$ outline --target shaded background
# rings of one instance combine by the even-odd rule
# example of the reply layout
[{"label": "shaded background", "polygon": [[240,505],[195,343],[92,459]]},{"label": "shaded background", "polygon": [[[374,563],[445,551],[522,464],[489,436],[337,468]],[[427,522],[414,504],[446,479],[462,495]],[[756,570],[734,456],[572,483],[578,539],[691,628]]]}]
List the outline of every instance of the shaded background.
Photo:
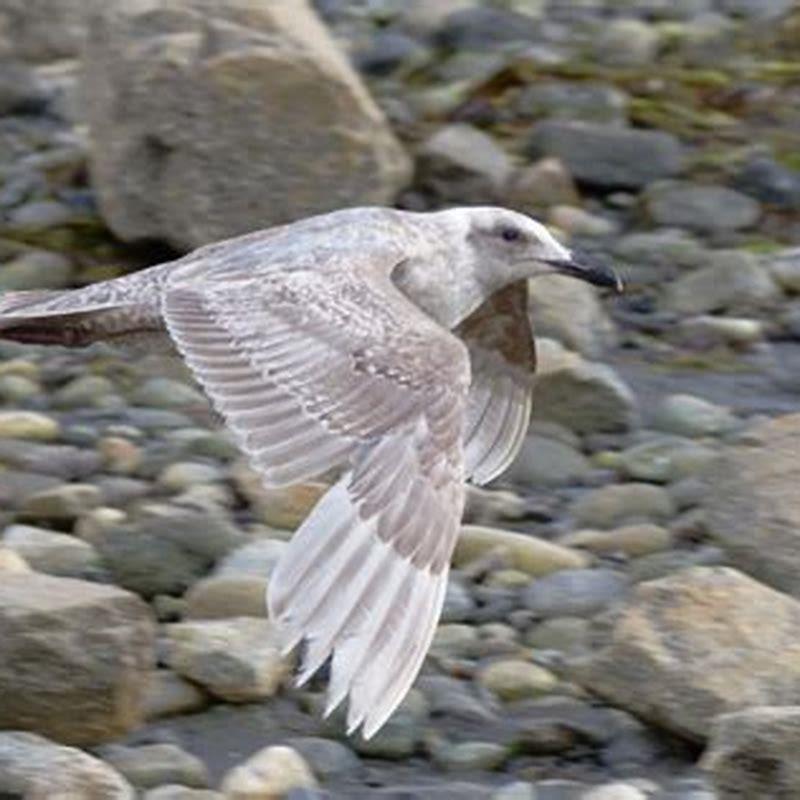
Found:
[{"label": "shaded background", "polygon": [[423,211],[458,204],[504,204],[544,220],[566,242],[613,261],[628,280],[626,296],[608,299],[588,286],[557,277],[535,282],[530,312],[539,340],[540,372],[530,433],[510,472],[487,490],[473,490],[441,626],[417,686],[384,730],[370,742],[344,737],[340,719],[321,720],[324,680],[300,692],[290,687],[291,661],[278,654],[262,600],[270,568],[323,487],[314,484],[266,493],[240,458],[185,372],[145,346],[132,356],[100,346],[73,352],[0,344],[0,796],[96,800],[145,796],[150,800],[416,798],[516,800],[683,800],[800,796],[800,602],[800,296],[800,10],[792,0],[323,0],[0,0],[0,290],[78,287],[166,260],[207,242],[349,205],[382,204]]}]

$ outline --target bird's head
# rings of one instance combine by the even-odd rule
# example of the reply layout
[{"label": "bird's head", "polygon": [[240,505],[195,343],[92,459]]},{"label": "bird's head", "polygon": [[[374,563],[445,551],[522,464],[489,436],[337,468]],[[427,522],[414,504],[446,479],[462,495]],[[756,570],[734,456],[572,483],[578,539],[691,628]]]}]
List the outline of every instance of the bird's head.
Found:
[{"label": "bird's head", "polygon": [[569,249],[556,240],[544,225],[520,213],[498,207],[469,207],[450,211],[462,213],[462,233],[478,274],[493,282],[506,283],[517,279],[538,277],[547,274],[561,274],[577,278],[597,286],[611,288],[620,293],[623,288],[622,281],[613,269]]}]

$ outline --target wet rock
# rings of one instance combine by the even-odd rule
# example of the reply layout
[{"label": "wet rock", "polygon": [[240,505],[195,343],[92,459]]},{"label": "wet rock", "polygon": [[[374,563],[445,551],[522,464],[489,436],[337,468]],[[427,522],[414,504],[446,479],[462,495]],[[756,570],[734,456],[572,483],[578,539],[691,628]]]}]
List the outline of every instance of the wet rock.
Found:
[{"label": "wet rock", "polygon": [[541,617],[590,616],[625,597],[628,583],[625,577],[619,573],[608,569],[579,569],[566,570],[535,580],[523,594],[522,601],[525,607]]},{"label": "wet rock", "polygon": [[580,530],[561,538],[560,543],[573,548],[584,549],[596,554],[622,554],[632,557],[636,557],[670,549],[673,537],[665,527],[649,523],[623,526],[609,531],[589,530]]},{"label": "wet rock", "polygon": [[17,410],[0,410],[0,439],[9,438],[36,441],[51,441],[58,438],[60,431],[60,427],[57,421],[52,418],[41,413]]},{"label": "wet rock", "polygon": [[538,335],[550,337],[589,358],[597,358],[617,343],[617,333],[614,325],[601,304],[595,289],[589,285],[564,276],[553,275],[532,282],[529,298],[529,313]]},{"label": "wet rock", "polygon": [[791,797],[800,783],[800,766],[795,755],[800,744],[800,707],[796,706],[757,707],[721,715],[714,722],[708,747],[700,763],[709,773],[720,800],[747,800],[751,798]]},{"label": "wet rock", "polygon": [[535,697],[552,692],[558,684],[557,678],[549,671],[534,664],[517,659],[497,661],[489,665],[479,672],[477,676],[477,682],[502,700],[511,702]]},{"label": "wet rock", "polygon": [[1,732],[0,737],[0,792],[9,797],[23,797],[27,800],[53,800],[67,797],[71,800],[135,800],[135,792],[123,777],[98,759],[75,748],[58,745],[39,735],[21,732]]},{"label": "wet rock", "polygon": [[262,576],[242,574],[227,576],[223,575],[211,576],[194,584],[185,597],[187,619],[219,619],[244,616],[266,617],[266,599],[267,579]]},{"label": "wet rock", "polygon": [[418,181],[422,187],[443,202],[462,203],[487,202],[494,198],[499,200],[512,170],[511,159],[491,137],[474,127],[466,124],[454,124],[442,128],[421,146],[418,158]]},{"label": "wet rock", "polygon": [[800,508],[796,501],[797,486],[800,479],[800,415],[794,413],[766,422],[752,429],[753,443],[726,448],[707,474],[705,497],[703,501],[708,529],[713,539],[724,549],[732,564],[768,583],[795,596],[800,596],[800,554],[797,549],[800,532]]},{"label": "wet rock", "polygon": [[800,603],[765,586],[730,568],[693,568],[662,579],[637,585],[626,602],[597,622],[594,654],[571,669],[571,676],[593,692],[647,720],[695,741],[707,738],[715,715],[756,705],[777,705],[794,702],[800,683],[796,645],[800,624]]},{"label": "wet rock", "polygon": [[575,502],[571,511],[575,524],[581,527],[608,529],[633,521],[644,520],[667,521],[677,513],[673,500],[664,488],[643,483],[627,483],[627,484],[607,486],[589,492]]},{"label": "wet rock", "polygon": [[728,408],[716,405],[701,398],[690,395],[674,394],[663,399],[654,413],[653,424],[658,429],[681,436],[695,437],[720,435],[729,432],[736,427],[737,422],[735,417]]},{"label": "wet rock", "polygon": [[103,748],[101,754],[104,760],[114,768],[135,787],[139,789],[146,789],[168,784],[180,784],[188,787],[203,788],[209,785],[209,772],[201,760],[174,744],[152,744],[135,747],[116,745]]},{"label": "wet rock", "polygon": [[168,648],[167,663],[176,672],[201,685],[211,694],[229,702],[249,702],[273,696],[292,669],[292,658],[282,656],[279,637],[268,621],[245,617],[224,620],[187,622],[167,626]]},{"label": "wet rock", "polygon": [[73,266],[69,259],[58,253],[41,250],[30,250],[5,263],[0,270],[0,291],[39,289],[57,289],[66,288],[73,278]]},{"label": "wet rock", "polygon": [[0,707],[0,727],[35,730],[69,744],[91,744],[118,737],[141,723],[141,703],[154,657],[154,628],[147,608],[137,597],[116,588],[76,580],[33,574],[4,574],[0,587],[0,691],[4,699]]},{"label": "wet rock", "polygon": [[559,486],[579,482],[589,474],[591,468],[587,459],[576,449],[556,439],[545,436],[529,435],[525,440],[516,458],[510,467],[504,474],[504,479],[527,486]]},{"label": "wet rock", "polygon": [[581,434],[625,432],[638,424],[639,414],[635,396],[613,369],[605,364],[579,361],[550,369],[545,369],[538,374],[534,385],[533,418],[556,422],[571,430]]},{"label": "wet rock", "polygon": [[671,181],[655,184],[648,188],[645,194],[647,212],[656,224],[684,228],[702,233],[723,233],[753,226],[761,215],[759,204],[751,198],[735,190],[722,186],[698,184],[682,181]]},{"label": "wet rock", "polygon": [[606,188],[639,188],[658,179],[676,174],[681,169],[683,153],[678,140],[669,133],[573,121],[549,120],[535,125],[529,147],[532,155],[558,157],[579,182]]},{"label": "wet rock", "polygon": [[36,571],[62,577],[86,577],[97,571],[99,566],[99,556],[91,545],[74,536],[25,525],[11,525],[3,531],[0,543],[6,548],[18,554]]},{"label": "wet rock", "polygon": [[77,517],[99,506],[102,499],[99,489],[91,484],[76,483],[61,485],[32,494],[25,500],[20,509],[20,516],[27,519],[58,523],[74,522]]},{"label": "wet rock", "polygon": [[737,251],[716,251],[710,256],[708,265],[680,278],[668,286],[664,298],[664,308],[683,314],[698,314],[731,309],[757,309],[774,305],[780,294],[768,270],[761,265],[756,257],[749,253]]},{"label": "wet rock", "polygon": [[[521,90],[515,101],[515,112],[524,117],[539,117],[573,119],[596,123],[622,123],[626,117],[628,102],[627,95],[612,85],[589,81],[574,82],[541,80],[526,86]],[[564,202],[570,202],[568,197]]]},{"label": "wet rock", "polygon": [[184,679],[171,670],[165,669],[157,669],[152,672],[148,683],[147,692],[143,702],[143,712],[145,719],[151,720],[172,715],[190,713],[204,708],[208,701],[207,695],[196,685]]},{"label": "wet rock", "polygon": [[307,763],[299,753],[290,747],[280,746],[273,746],[262,749],[242,764],[232,769],[224,776],[221,787],[223,794],[230,800],[282,800],[292,789],[303,788],[314,788],[318,785]]},{"label": "wet rock", "polygon": [[[161,238],[182,249],[344,206],[389,203],[409,177],[409,162],[371,98],[307,3],[285,1],[264,6],[219,5],[211,12],[198,0],[183,0],[167,13],[150,13],[126,4],[101,4],[95,8],[85,56],[84,91],[95,100],[88,108],[92,139],[92,171],[101,209],[113,230],[123,239]],[[120,110],[112,99],[123,94],[131,100]]]},{"label": "wet rock", "polygon": [[490,554],[495,554],[506,562],[508,566],[534,576],[546,575],[559,570],[585,566],[588,561],[585,555],[532,536],[499,529],[472,525],[464,525],[461,530],[453,558],[454,565],[458,567]]},{"label": "wet rock", "polygon": [[222,513],[169,505],[151,504],[140,508],[135,517],[127,521],[98,526],[82,535],[99,550],[106,567],[110,570],[118,584],[147,597],[159,594],[181,594],[217,561],[242,543],[244,536]]},{"label": "wet rock", "polygon": [[629,18],[622,18],[603,23],[592,45],[593,56],[600,63],[621,67],[633,67],[650,63],[655,58],[660,42],[660,35],[655,27],[640,20]]},{"label": "wet rock", "polygon": [[538,216],[542,210],[558,204],[568,204],[573,205],[579,203],[579,196],[572,177],[561,162],[554,158],[544,158],[531,165],[513,171],[504,196],[504,204],[532,216]]}]

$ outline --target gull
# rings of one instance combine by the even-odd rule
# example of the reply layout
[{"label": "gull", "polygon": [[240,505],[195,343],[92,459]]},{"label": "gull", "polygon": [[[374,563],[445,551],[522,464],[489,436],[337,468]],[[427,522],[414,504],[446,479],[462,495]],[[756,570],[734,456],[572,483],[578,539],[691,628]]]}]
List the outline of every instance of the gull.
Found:
[{"label": "gull", "polygon": [[378,731],[406,695],[422,665],[442,609],[450,561],[460,527],[467,480],[482,486],[501,473],[518,453],[529,423],[536,350],[527,314],[528,280],[546,274],[564,274],[619,291],[622,286],[614,271],[576,256],[535,219],[498,207],[463,207],[424,213],[370,207],[341,210],[205,246],[177,260],[77,290],[12,292],[0,297],[0,338],[26,343],[83,346],[101,340],[124,343],[142,336],[169,337],[267,487],[286,486],[338,470],[339,475],[295,534],[268,581],[267,612],[283,635],[287,652],[304,642],[299,685],[330,660],[327,714],[348,698],[347,727],[369,738]]}]

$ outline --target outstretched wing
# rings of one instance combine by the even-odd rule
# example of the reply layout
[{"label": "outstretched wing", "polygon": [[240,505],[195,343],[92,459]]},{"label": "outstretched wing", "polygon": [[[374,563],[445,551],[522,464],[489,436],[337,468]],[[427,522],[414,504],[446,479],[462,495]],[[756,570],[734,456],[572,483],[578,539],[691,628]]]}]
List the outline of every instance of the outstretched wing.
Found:
[{"label": "outstretched wing", "polygon": [[536,363],[535,345],[527,312],[528,292],[527,281],[521,281],[510,285],[493,295],[457,327],[454,333],[462,339],[468,347],[472,364],[472,382],[469,393],[465,434],[465,452],[466,474],[475,483],[481,485],[487,483],[506,469],[519,451],[529,425],[533,379]]},{"label": "outstretched wing", "polygon": [[268,271],[256,280],[228,273],[223,280],[167,288],[162,312],[172,338],[265,482],[274,485],[303,480],[344,462],[348,468],[299,529],[270,580],[268,603],[271,617],[285,627],[290,647],[305,638],[307,644],[301,680],[307,679],[331,654],[330,710],[349,695],[348,725],[352,730],[363,723],[365,736],[373,735],[400,702],[418,672],[440,615],[450,558],[459,527],[464,500],[462,442],[469,369],[468,354],[462,343],[411,305],[374,266],[370,269]]}]

